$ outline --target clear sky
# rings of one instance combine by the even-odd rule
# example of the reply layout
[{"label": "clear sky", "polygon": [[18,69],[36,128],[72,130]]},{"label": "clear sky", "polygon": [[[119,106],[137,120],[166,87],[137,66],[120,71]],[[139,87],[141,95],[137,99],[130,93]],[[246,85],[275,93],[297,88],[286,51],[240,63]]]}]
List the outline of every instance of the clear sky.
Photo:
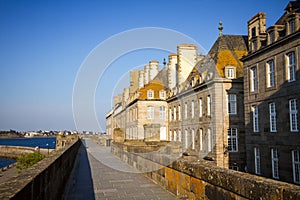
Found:
[{"label": "clear sky", "polygon": [[[218,36],[218,24],[221,19],[224,27],[223,34],[247,34],[247,21],[259,11],[266,12],[267,16],[267,26],[274,24],[283,13],[285,7],[289,1],[285,0],[264,1],[260,0],[192,0],[137,0],[81,1],[75,0],[71,1],[65,0],[0,0],[0,130],[14,129],[19,131],[32,130],[76,130],[72,110],[72,97],[74,82],[81,65],[92,50],[103,41],[116,34],[130,29],[148,27],[158,27],[171,29],[187,35],[197,41],[205,50],[209,50]],[[101,80],[99,84],[104,84],[108,87],[96,90],[95,101],[96,114],[101,128],[97,127],[89,127],[93,131],[105,131],[105,113],[111,108],[111,95],[122,90],[113,91],[118,82],[127,71],[137,66],[142,65],[153,59],[161,61],[167,56],[167,52],[146,50],[128,54],[115,61],[111,70],[107,70],[108,75]],[[174,44],[175,53],[178,44]]]}]

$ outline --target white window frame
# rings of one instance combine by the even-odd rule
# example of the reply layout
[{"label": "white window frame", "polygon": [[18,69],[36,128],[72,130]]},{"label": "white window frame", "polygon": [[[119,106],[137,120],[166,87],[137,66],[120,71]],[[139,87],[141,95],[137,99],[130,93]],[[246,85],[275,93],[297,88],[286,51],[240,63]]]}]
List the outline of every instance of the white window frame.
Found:
[{"label": "white window frame", "polygon": [[233,67],[227,67],[227,78],[230,79],[234,79],[235,77],[235,68]]},{"label": "white window frame", "polygon": [[189,130],[185,129],[185,149],[188,149],[188,131]]},{"label": "white window frame", "polygon": [[292,157],[293,173],[293,177],[294,183],[300,184],[300,150],[293,150],[292,153]]},{"label": "white window frame", "polygon": [[191,105],[191,117],[194,118],[194,114],[195,108],[194,100],[192,100]]},{"label": "white window frame", "polygon": [[173,113],[173,117],[174,121],[175,121],[177,117],[176,112],[176,106],[174,106],[173,111],[174,115]]},{"label": "white window frame", "polygon": [[181,107],[182,106],[178,105],[178,120],[181,120]]},{"label": "white window frame", "polygon": [[209,94],[207,97],[207,115],[210,116],[211,114],[211,98]]},{"label": "white window frame", "polygon": [[188,109],[187,102],[185,102],[185,110],[184,108],[185,115],[185,119],[187,119],[188,115]]},{"label": "white window frame", "polygon": [[293,132],[297,132],[298,130],[298,118],[297,99],[293,99],[289,100],[289,105],[290,121],[290,131]]},{"label": "white window frame", "polygon": [[199,98],[199,117],[202,117],[203,115],[203,102],[202,98]]},{"label": "white window frame", "polygon": [[160,106],[160,111],[159,115],[160,113],[159,117],[161,120],[165,120],[166,118],[166,107],[164,106]]},{"label": "white window frame", "polygon": [[233,115],[233,114],[237,114],[237,95],[235,94],[230,94],[226,95],[229,97],[227,97],[228,101],[228,114]]},{"label": "white window frame", "polygon": [[208,128],[207,133],[207,140],[208,138],[207,142],[208,148],[208,152],[211,152],[212,150],[212,137],[211,130],[212,129]]},{"label": "white window frame", "polygon": [[268,88],[276,86],[275,85],[275,64],[273,58],[271,61],[270,59],[267,63],[267,86]]},{"label": "white window frame", "polygon": [[173,132],[173,141],[177,141],[177,133],[175,129]]},{"label": "white window frame", "polygon": [[277,148],[271,148],[271,152],[272,168],[272,177],[275,179],[279,179],[279,165],[278,150]]},{"label": "white window frame", "polygon": [[182,138],[181,129],[179,129],[178,132],[178,141],[180,141],[181,143]]},{"label": "white window frame", "polygon": [[250,70],[250,91],[253,92],[257,92],[258,90],[258,81],[257,77],[258,79],[257,72],[257,67],[251,67]]},{"label": "white window frame", "polygon": [[153,99],[154,97],[154,91],[152,90],[148,90],[147,93],[147,98],[149,99]]},{"label": "white window frame", "polygon": [[269,104],[269,109],[270,125],[270,132],[277,132],[277,127],[276,112],[276,106],[275,102],[273,102]]},{"label": "white window frame", "polygon": [[252,107],[252,111],[253,127],[253,132],[259,132],[259,120],[258,107],[259,106],[255,105],[253,106]]},{"label": "white window frame", "polygon": [[257,147],[254,148],[254,153],[255,169],[255,174],[256,174],[260,175],[261,173],[260,157],[260,149]]},{"label": "white window frame", "polygon": [[191,132],[192,148],[194,151],[195,148],[195,131],[193,128]]},{"label": "white window frame", "polygon": [[286,55],[287,71],[287,76],[288,82],[292,82],[296,80],[296,61],[295,52],[293,51],[291,52],[290,52]]},{"label": "white window frame", "polygon": [[229,128],[228,131],[228,151],[231,152],[238,152],[238,133],[237,128]]},{"label": "white window frame", "polygon": [[199,145],[200,151],[203,151],[203,130],[201,127],[199,130]]},{"label": "white window frame", "polygon": [[166,92],[163,90],[162,89],[159,93],[160,99],[165,99],[166,97]]},{"label": "white window frame", "polygon": [[152,120],[154,119],[154,107],[152,106],[148,106],[147,115],[148,116],[147,119]]},{"label": "white window frame", "polygon": [[172,121],[172,108],[169,108],[169,121]]}]

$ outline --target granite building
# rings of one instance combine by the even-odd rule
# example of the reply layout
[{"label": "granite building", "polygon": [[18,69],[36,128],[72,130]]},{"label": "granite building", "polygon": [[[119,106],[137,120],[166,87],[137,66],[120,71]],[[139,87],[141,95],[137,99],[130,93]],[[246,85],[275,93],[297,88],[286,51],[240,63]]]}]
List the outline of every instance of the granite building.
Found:
[{"label": "granite building", "polygon": [[300,7],[300,1],[291,1],[287,5],[283,14],[274,25],[266,28],[266,14],[260,12],[248,21],[248,40],[249,50],[248,55],[242,58],[244,65],[244,91],[245,113],[246,144],[247,164],[248,171],[255,174],[292,183],[300,184],[300,144],[299,121],[298,115],[300,96],[300,74],[299,70],[300,58],[300,15],[299,11]]}]

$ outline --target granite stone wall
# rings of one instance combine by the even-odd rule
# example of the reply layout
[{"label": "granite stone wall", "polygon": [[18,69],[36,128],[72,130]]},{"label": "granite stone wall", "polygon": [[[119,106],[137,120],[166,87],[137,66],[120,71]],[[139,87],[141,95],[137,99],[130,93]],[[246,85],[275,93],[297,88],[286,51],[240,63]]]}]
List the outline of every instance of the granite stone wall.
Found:
[{"label": "granite stone wall", "polygon": [[60,199],[63,193],[65,185],[67,181],[71,171],[79,148],[81,144],[81,140],[75,138],[69,145],[54,152],[50,154],[50,156],[42,160],[36,164],[29,168],[23,170],[7,181],[3,183],[0,183],[0,199],[29,199],[33,200],[38,199],[45,199],[52,200]]},{"label": "granite stone wall", "polygon": [[[130,148],[122,147],[122,144],[111,144],[111,152],[132,166],[141,171],[147,176],[159,184],[166,189],[183,199],[211,199],[215,200],[238,199],[263,199],[267,200],[278,199],[300,199],[300,186],[277,181],[249,174],[218,167],[211,164],[207,161],[197,161],[199,160],[190,161],[187,159],[180,158],[173,162],[171,158],[167,155],[159,154],[146,154],[136,153],[140,147],[131,147],[131,152],[123,150]],[[164,165],[169,162],[169,165]]]}]

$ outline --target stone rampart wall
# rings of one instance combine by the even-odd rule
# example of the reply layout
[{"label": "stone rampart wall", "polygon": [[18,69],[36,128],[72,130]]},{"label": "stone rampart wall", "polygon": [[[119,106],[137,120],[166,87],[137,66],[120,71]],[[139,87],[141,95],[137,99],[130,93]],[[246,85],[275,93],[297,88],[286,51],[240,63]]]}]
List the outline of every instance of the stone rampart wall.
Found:
[{"label": "stone rampart wall", "polygon": [[[141,171],[147,176],[180,198],[185,199],[211,199],[215,200],[238,199],[262,199],[266,200],[279,199],[283,200],[294,199],[300,199],[300,186],[277,181],[249,174],[226,169],[211,165],[208,161],[199,161],[189,162],[182,158],[172,162],[171,158],[166,155],[148,154],[138,154],[139,150],[137,149],[130,152],[123,150],[128,148],[122,146],[122,144],[111,144],[111,152],[132,166]],[[173,163],[165,167],[164,163]],[[136,148],[140,148],[138,147],[131,147],[131,149]]]},{"label": "stone rampart wall", "polygon": [[22,170],[21,172],[4,183],[0,183],[0,199],[29,199],[33,200],[38,199],[44,199],[53,200],[60,199],[63,193],[65,185],[67,181],[73,166],[79,148],[81,144],[81,140],[77,139],[64,148],[57,150],[50,154],[50,156],[42,160],[36,164],[29,168]]}]

